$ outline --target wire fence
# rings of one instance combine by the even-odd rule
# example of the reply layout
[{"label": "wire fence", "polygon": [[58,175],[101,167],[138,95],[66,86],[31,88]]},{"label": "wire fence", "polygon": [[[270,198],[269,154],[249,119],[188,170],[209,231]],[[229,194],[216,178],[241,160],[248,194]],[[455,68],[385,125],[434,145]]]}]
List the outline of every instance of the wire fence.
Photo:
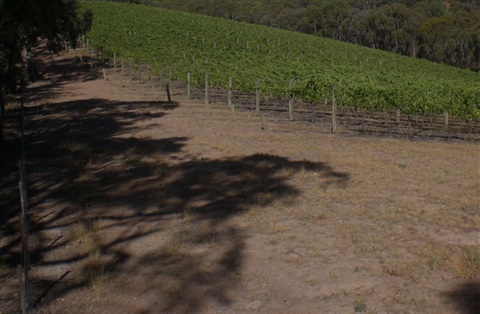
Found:
[{"label": "wire fence", "polygon": [[20,304],[22,313],[31,313],[33,309],[31,293],[31,286],[29,273],[30,267],[30,250],[29,246],[30,238],[29,215],[28,189],[26,171],[25,152],[26,148],[25,139],[24,112],[24,99],[22,94],[21,100],[20,115],[21,149],[20,158],[18,165],[19,177],[18,190],[19,188],[21,210],[20,215],[20,221],[21,254],[21,262],[17,269],[20,286]]},{"label": "wire fence", "polygon": [[[271,121],[283,123],[306,123],[320,125],[335,133],[393,137],[444,140],[450,141],[454,140],[480,142],[480,122],[474,120],[470,121],[452,117],[445,113],[440,115],[406,114],[399,110],[379,112],[375,111],[365,111],[358,108],[337,105],[334,93],[330,99],[326,99],[318,104],[312,104],[300,99],[289,98],[279,99],[274,98],[270,95],[263,95],[257,96],[256,92],[248,93],[236,90],[228,90],[218,87],[192,87],[185,81],[173,81],[167,78],[149,76],[147,64],[144,71],[125,71],[123,77],[127,75],[130,82],[129,86],[138,85],[144,95],[148,90],[150,85],[156,95],[161,90],[168,95],[167,101],[182,99],[183,100],[205,100],[206,109],[215,108],[214,103],[225,107],[230,103],[234,105],[234,110],[257,112]],[[105,63],[106,67],[112,67],[110,63]],[[188,73],[184,76],[187,80]],[[141,78],[142,72],[145,77]]]},{"label": "wire fence", "polygon": [[[207,92],[202,88],[188,86],[188,79],[189,75],[185,75],[186,81],[172,81],[170,77],[156,76],[150,76],[148,64],[141,64],[136,72],[119,64],[119,60],[99,58],[98,51],[94,51],[87,47],[87,55],[76,55],[77,60],[99,76],[103,73],[103,78],[107,79],[106,69],[113,70],[125,80],[129,80],[129,86],[136,84],[143,93],[151,92],[156,99],[160,92],[164,92],[169,101],[177,99],[195,100],[203,100],[208,92],[209,99],[205,103],[217,104],[212,109],[219,106],[226,106],[231,103],[238,110],[254,112],[260,110],[263,124],[264,114],[270,120],[282,123],[301,122],[319,124],[329,127],[333,124],[332,116],[334,115],[332,108],[334,101],[331,99],[315,105],[296,99],[292,106],[292,99],[274,99],[265,95],[259,99],[254,93],[250,94],[235,90],[227,90],[217,87],[210,87]],[[476,122],[466,122],[451,117],[437,116],[407,115],[396,112],[366,112],[358,111],[354,108],[340,107],[335,114],[341,132],[347,132],[373,134],[381,134],[391,136],[411,136],[480,141],[480,124]],[[18,190],[19,188],[21,210],[20,217],[21,247],[22,247],[21,262],[17,269],[19,280],[21,313],[32,313],[35,305],[32,301],[30,270],[30,235],[28,189],[26,166],[26,143],[24,109],[24,99],[22,95],[20,112],[21,151],[18,165],[19,177]],[[75,50],[68,48],[70,54],[75,55]]]},{"label": "wire fence", "polygon": [[86,45],[86,63],[97,76],[107,79],[106,69],[112,69],[128,80],[129,86],[135,89],[137,84],[143,95],[151,89],[156,99],[159,92],[165,92],[168,102],[179,98],[187,100],[205,100],[206,109],[210,109],[210,104],[219,104],[224,105],[233,103],[233,110],[251,111],[256,110],[261,117],[265,117],[270,121],[291,123],[292,121],[318,124],[330,129],[335,133],[396,137],[419,139],[454,140],[480,142],[480,121],[458,119],[446,113],[439,115],[413,114],[405,114],[399,110],[379,112],[375,111],[366,111],[355,107],[337,106],[334,93],[330,99],[326,99],[318,104],[312,104],[302,100],[289,97],[285,99],[277,99],[269,95],[260,95],[259,89],[253,93],[247,93],[237,90],[226,90],[217,86],[208,86],[207,73],[205,87],[191,86],[189,82],[190,73],[185,73],[185,80],[177,81],[172,80],[171,73],[161,72],[154,76],[151,65],[146,63],[140,63],[134,67],[115,56],[104,56],[102,51]]},{"label": "wire fence", "polygon": [[[150,86],[156,99],[159,91],[165,92],[169,103],[175,96],[188,100],[204,100],[207,110],[214,103],[233,104],[232,117],[235,110],[256,110],[260,116],[280,122],[289,121],[317,123],[329,128],[335,133],[356,134],[427,139],[456,140],[480,142],[480,121],[471,121],[459,119],[451,116],[446,112],[441,115],[405,114],[398,110],[390,112],[367,111],[354,107],[337,106],[334,93],[331,98],[317,104],[311,104],[300,99],[294,99],[290,96],[286,99],[276,99],[269,95],[260,95],[259,88],[259,79],[257,78],[257,92],[249,94],[241,91],[208,86],[208,72],[205,76],[205,87],[196,87],[190,86],[190,73],[185,73],[185,80],[177,81],[172,80],[172,73],[166,73],[162,70],[156,76],[152,75],[152,66],[147,63],[140,63],[134,67],[128,62],[116,55],[104,55],[103,51],[95,48],[84,40],[78,43],[84,47],[86,59],[84,60],[81,55],[77,57],[82,63],[89,65],[92,71],[99,77],[103,74],[103,78],[107,79],[106,69],[112,68],[127,78],[131,87],[137,82],[143,94]],[[71,55],[76,55],[76,51],[69,47],[65,47]]]}]

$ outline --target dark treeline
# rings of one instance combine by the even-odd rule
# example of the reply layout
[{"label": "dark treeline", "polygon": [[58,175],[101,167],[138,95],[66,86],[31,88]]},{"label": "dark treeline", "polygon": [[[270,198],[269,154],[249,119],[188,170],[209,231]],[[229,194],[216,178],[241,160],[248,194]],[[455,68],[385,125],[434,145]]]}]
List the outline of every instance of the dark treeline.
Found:
[{"label": "dark treeline", "polygon": [[40,39],[46,40],[48,48],[53,51],[59,51],[65,41],[74,45],[79,35],[85,33],[89,30],[93,16],[93,12],[86,10],[81,10],[76,0],[0,0],[0,150],[3,154],[2,150],[5,143],[3,128],[6,115],[6,109],[7,95],[19,92],[25,84],[39,78],[30,50],[37,45]]},{"label": "dark treeline", "polygon": [[269,26],[321,36],[420,58],[464,68],[480,71],[480,1],[432,0],[423,1],[407,0],[394,1],[390,0],[129,0],[123,2],[154,4],[162,7]]}]

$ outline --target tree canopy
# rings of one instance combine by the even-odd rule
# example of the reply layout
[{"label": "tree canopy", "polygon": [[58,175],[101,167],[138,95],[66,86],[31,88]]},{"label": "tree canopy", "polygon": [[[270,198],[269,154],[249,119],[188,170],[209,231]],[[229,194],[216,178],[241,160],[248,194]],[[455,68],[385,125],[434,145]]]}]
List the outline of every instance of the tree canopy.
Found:
[{"label": "tree canopy", "polygon": [[[22,51],[28,52],[32,47],[36,46],[39,40],[46,40],[50,50],[57,51],[63,42],[67,42],[74,47],[78,35],[87,31],[92,20],[92,13],[87,11],[81,11],[76,0],[0,0],[0,123],[3,123],[5,112],[5,94],[17,92],[19,83],[26,80],[25,73],[26,63]],[[0,132],[0,142],[3,142],[3,132]]]}]

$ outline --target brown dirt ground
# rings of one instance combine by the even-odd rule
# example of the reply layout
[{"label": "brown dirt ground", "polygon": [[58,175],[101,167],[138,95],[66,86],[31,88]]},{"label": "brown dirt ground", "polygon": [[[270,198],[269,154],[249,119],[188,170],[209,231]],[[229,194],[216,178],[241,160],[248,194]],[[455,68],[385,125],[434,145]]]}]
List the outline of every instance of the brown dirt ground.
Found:
[{"label": "brown dirt ground", "polygon": [[[268,130],[262,130],[259,117],[250,112],[237,112],[237,122],[233,122],[225,104],[215,104],[209,112],[201,102],[187,103],[177,94],[172,105],[158,100],[146,84],[142,87],[111,69],[107,70],[108,81],[98,78],[68,55],[43,56],[43,68],[49,72],[44,81],[30,87],[26,111],[32,231],[32,275],[34,300],[38,313],[231,313],[235,312],[300,313],[480,313],[480,150],[477,144],[450,143],[331,135],[322,126],[268,121]],[[164,93],[157,90],[160,99],[165,99]]]}]

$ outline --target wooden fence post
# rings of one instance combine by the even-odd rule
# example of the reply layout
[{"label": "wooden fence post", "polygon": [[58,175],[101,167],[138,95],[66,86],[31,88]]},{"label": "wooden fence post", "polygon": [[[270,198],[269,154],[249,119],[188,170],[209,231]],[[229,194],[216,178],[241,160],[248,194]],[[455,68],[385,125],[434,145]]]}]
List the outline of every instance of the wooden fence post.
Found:
[{"label": "wooden fence post", "polygon": [[255,99],[256,105],[256,111],[259,112],[260,112],[260,86],[261,82],[260,78],[257,78],[256,81],[256,95]]},{"label": "wooden fence post", "polygon": [[139,82],[142,95],[144,92],[144,88],[142,82],[142,74],[141,63],[139,63],[138,70],[138,74]]},{"label": "wooden fence post", "polygon": [[107,80],[107,77],[105,68],[102,68],[104,80]]},{"label": "wooden fence post", "polygon": [[445,111],[444,116],[445,122],[444,120],[445,130],[448,130],[449,126],[449,115],[447,111]]},{"label": "wooden fence post", "polygon": [[138,74],[139,84],[142,84],[142,76],[141,63],[139,63],[138,70]]},{"label": "wooden fence post", "polygon": [[400,116],[401,112],[400,114],[400,109],[397,109],[396,114],[396,120],[397,124],[400,124]]},{"label": "wooden fence post", "polygon": [[164,82],[163,73],[163,68],[161,68],[160,71],[160,84],[163,89]]},{"label": "wooden fence post", "polygon": [[130,63],[128,69],[129,83],[131,88],[133,89],[132,76],[132,70],[131,65]]},{"label": "wooden fence post", "polygon": [[332,89],[332,127],[331,131],[334,135],[337,131],[337,103],[335,95],[335,91],[336,87],[334,83]]},{"label": "wooden fence post", "polygon": [[114,66],[114,70],[116,71],[117,70],[117,66],[116,53],[114,53],[114,62],[113,60]]},{"label": "wooden fence post", "polygon": [[187,100],[190,100],[191,96],[190,86],[191,82],[191,74],[189,71],[187,74]]},{"label": "wooden fence post", "polygon": [[228,107],[231,108],[232,104],[232,78],[230,75],[228,82],[228,86],[227,99]]},{"label": "wooden fence post", "polygon": [[154,96],[155,99],[158,99],[157,92],[156,94],[156,89],[154,83],[153,84],[150,80],[150,85],[152,89]]},{"label": "wooden fence post", "polygon": [[170,83],[169,81],[166,85],[167,100],[169,104],[170,103],[172,102],[171,99],[170,87]]},{"label": "wooden fence post", "polygon": [[293,84],[293,80],[290,80],[289,83],[290,94],[289,99],[289,120],[291,121],[295,120],[293,118],[293,90],[292,92]]},{"label": "wooden fence post", "polygon": [[235,107],[232,101],[232,89],[233,81],[232,77],[229,77],[228,86],[228,106],[230,107],[232,116],[232,121],[235,122],[236,122],[236,116]]},{"label": "wooden fence post", "polygon": [[20,294],[20,298],[21,308],[22,314],[26,314],[27,312],[26,298],[25,295],[26,293],[24,287],[23,273],[23,269],[21,264],[20,263],[17,267],[17,274],[19,281]]},{"label": "wooden fence post", "polygon": [[207,109],[210,109],[209,104],[209,85],[208,76],[208,72],[205,72],[205,105]]},{"label": "wooden fence post", "polygon": [[262,125],[261,129],[263,130],[267,130],[267,126],[264,114],[264,112],[260,112],[261,125]]},{"label": "wooden fence post", "polygon": [[235,106],[233,103],[230,108],[231,108],[232,120],[234,122],[236,122],[236,115]]}]

